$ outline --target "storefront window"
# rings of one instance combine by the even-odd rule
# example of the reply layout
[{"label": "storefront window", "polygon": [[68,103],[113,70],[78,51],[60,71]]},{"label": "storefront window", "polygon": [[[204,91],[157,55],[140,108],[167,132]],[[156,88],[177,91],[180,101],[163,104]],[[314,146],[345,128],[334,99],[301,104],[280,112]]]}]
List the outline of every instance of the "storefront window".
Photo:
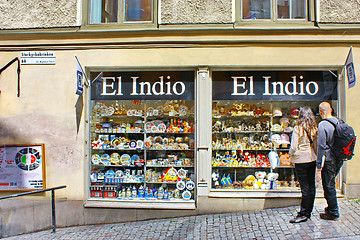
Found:
[{"label": "storefront window", "polygon": [[215,71],[213,75],[213,100],[212,113],[213,117],[212,142],[212,188],[219,189],[283,190],[299,189],[299,185],[294,171],[294,167],[290,161],[288,153],[291,141],[292,132],[298,117],[299,109],[303,106],[311,107],[318,123],[321,119],[318,112],[318,105],[323,101],[328,101],[337,109],[337,80],[328,72],[317,72],[313,71],[303,72],[264,72],[260,71],[252,72],[241,72],[231,71],[225,72]]},{"label": "storefront window", "polygon": [[[186,71],[170,72],[153,72],[108,72],[93,82],[91,88],[91,114],[90,131],[91,141],[90,178],[90,199],[111,199],[121,201],[165,201],[180,202],[195,200],[195,166],[194,143],[195,139],[194,102],[194,73]],[[92,72],[91,76],[93,80],[99,73]]]}]

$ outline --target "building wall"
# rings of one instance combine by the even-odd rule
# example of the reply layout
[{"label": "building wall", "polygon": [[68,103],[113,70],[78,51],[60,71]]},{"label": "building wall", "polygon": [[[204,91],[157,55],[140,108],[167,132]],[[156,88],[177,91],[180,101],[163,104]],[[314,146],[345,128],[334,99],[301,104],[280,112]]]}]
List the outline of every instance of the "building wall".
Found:
[{"label": "building wall", "polygon": [[38,28],[61,27],[75,26],[77,22],[77,0],[48,0],[50,1],[36,0],[27,1],[19,0],[0,0],[0,29],[17,29]]},{"label": "building wall", "polygon": [[360,23],[360,1],[356,0],[320,0],[320,22],[327,23]]},{"label": "building wall", "polygon": [[[0,29],[22,29],[35,28],[66,27],[77,26],[78,18],[78,5],[82,0],[54,0],[46,1],[36,0],[32,1],[12,0],[0,0]],[[232,23],[232,14],[233,0],[208,0],[205,5],[203,0],[183,0],[179,1],[167,0],[159,0],[161,13],[160,20],[161,24],[203,24],[226,23]],[[360,2],[356,0],[320,0],[320,23],[360,23]]]},{"label": "building wall", "polygon": [[214,0],[206,1],[206,3],[202,0],[190,0],[192,1],[184,0],[180,1],[166,0],[161,0],[161,24],[201,24],[208,23],[232,23],[232,0]]}]

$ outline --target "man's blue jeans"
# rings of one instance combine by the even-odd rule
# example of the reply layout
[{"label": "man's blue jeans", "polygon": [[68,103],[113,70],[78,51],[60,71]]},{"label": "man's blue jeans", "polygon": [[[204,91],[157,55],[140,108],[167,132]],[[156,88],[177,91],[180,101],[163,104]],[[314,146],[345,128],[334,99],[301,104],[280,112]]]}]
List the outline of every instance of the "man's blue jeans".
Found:
[{"label": "man's blue jeans", "polygon": [[323,188],[324,192],[324,196],[327,202],[328,206],[326,209],[326,212],[335,217],[339,217],[340,216],[338,206],[336,192],[335,183],[335,179],[339,171],[343,164],[343,161],[333,160],[327,160],[329,161],[325,161],[324,166],[321,173],[322,179]]}]

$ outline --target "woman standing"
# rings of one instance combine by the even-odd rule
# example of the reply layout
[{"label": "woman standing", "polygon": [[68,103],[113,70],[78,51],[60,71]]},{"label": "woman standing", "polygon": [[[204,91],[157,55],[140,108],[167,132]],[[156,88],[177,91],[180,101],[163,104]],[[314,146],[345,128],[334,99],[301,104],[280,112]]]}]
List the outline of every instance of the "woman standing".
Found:
[{"label": "woman standing", "polygon": [[289,152],[290,158],[295,165],[295,170],[301,189],[302,196],[300,210],[295,218],[291,219],[289,223],[296,223],[305,222],[311,215],[313,208],[315,196],[315,181],[317,142],[317,126],[314,115],[310,107],[306,106],[300,109],[299,113],[299,117],[293,131],[291,144]]}]

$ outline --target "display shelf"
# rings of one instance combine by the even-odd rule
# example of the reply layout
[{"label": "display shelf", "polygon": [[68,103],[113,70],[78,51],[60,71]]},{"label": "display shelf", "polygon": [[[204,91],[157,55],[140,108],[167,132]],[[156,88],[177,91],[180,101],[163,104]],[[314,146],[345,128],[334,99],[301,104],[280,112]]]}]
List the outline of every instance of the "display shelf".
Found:
[{"label": "display shelf", "polygon": [[216,134],[241,134],[256,133],[270,133],[271,131],[269,130],[267,131],[235,131],[231,132],[223,131],[214,131],[211,133]]},{"label": "display shelf", "polygon": [[[123,182],[118,178],[110,178],[103,180],[99,186],[93,186],[98,183],[91,183],[90,188],[90,199],[112,200],[117,202],[132,204],[139,204],[149,199],[125,199],[113,198],[124,191],[121,187],[130,188],[129,191],[133,191],[133,186],[139,191],[140,187],[152,189],[161,189],[177,193],[182,191],[177,188],[176,182],[157,182],[158,177],[169,177],[168,168],[174,168],[178,169],[182,168],[187,172],[195,174],[194,165],[194,148],[189,148],[194,145],[195,134],[194,117],[188,110],[186,115],[181,115],[177,108],[184,106],[181,110],[193,108],[194,101],[181,101],[181,104],[177,107],[168,106],[167,110],[173,116],[167,115],[163,115],[163,109],[172,100],[145,100],[140,102],[136,101],[122,101],[120,102],[108,100],[110,101],[93,101],[93,114],[98,113],[98,116],[92,116],[90,123],[90,131],[92,147],[91,151],[92,155],[99,154],[118,154],[119,158],[126,154],[131,155],[136,153],[140,156],[141,160],[150,161],[152,165],[145,165],[139,166],[125,164],[113,165],[93,164],[90,165],[93,176],[99,172],[115,171],[119,170],[126,171],[142,171],[142,178],[143,182]],[[140,116],[117,115],[105,116],[99,116],[99,110],[109,110],[110,106],[115,107],[115,115],[119,109],[123,108],[127,109],[126,112],[143,114]],[[131,141],[140,141],[144,142],[141,148],[131,148],[126,144]],[[162,200],[152,199],[156,205],[171,200]],[[155,182],[145,181],[148,174],[153,174],[153,178],[147,180],[155,180]],[[187,161],[191,162],[192,166],[175,165],[178,164],[187,164]],[[113,144],[113,139],[117,139],[121,142],[118,144]],[[106,185],[110,186],[108,191],[105,190]],[[194,199],[193,192],[190,199]],[[99,199],[96,194],[101,194]],[[166,164],[167,165],[156,165],[154,164]],[[118,104],[118,108],[113,106]],[[186,200],[186,202],[191,202],[191,200]],[[123,146],[127,148],[118,148]],[[123,114],[125,110],[121,110]],[[105,144],[106,148],[102,148]],[[166,184],[166,187],[161,185]]]},{"label": "display shelf", "polygon": [[192,168],[195,166],[187,166],[171,165],[146,165],[147,168],[163,168],[161,167],[166,168],[170,167],[179,168]]},{"label": "display shelf", "polygon": [[151,149],[147,149],[147,151],[194,151],[193,147],[192,149],[180,149],[182,148],[174,149],[163,149],[149,148]]},{"label": "display shelf", "polygon": [[177,182],[152,182],[144,181],[148,184],[177,184]]},{"label": "display shelf", "polygon": [[274,149],[226,149],[212,148],[212,150],[219,151],[233,151],[231,150],[238,151],[270,151]]},{"label": "display shelf", "polygon": [[118,135],[123,134],[132,134],[130,135],[135,134],[139,134],[143,135],[145,133],[143,132],[110,132],[112,133],[106,132],[99,132],[91,131],[91,134],[98,134],[105,135],[109,135],[120,134]]},{"label": "display shelf", "polygon": [[143,168],[144,166],[128,165],[112,165],[96,164],[91,164],[91,166],[100,167],[120,167],[124,168],[129,167],[134,167]]},{"label": "display shelf", "polygon": [[267,115],[238,115],[234,116],[230,115],[213,115],[213,118],[218,119],[233,119],[250,118],[269,118],[273,116]]},{"label": "display shelf", "polygon": [[138,149],[130,149],[126,148],[128,149],[111,148],[100,148],[102,149],[95,148],[91,148],[91,150],[100,151],[144,151],[144,148]]},{"label": "display shelf", "polygon": [[94,114],[91,118],[95,119],[98,118],[98,119],[105,118],[123,119],[143,119],[146,117],[142,115],[140,116],[136,116],[120,115],[114,115],[94,116]]},{"label": "display shelf", "polygon": [[[262,168],[267,169],[271,169],[271,167],[270,166],[266,167],[244,167],[238,166],[240,167],[235,167],[219,166],[212,166],[212,168],[221,168],[236,169],[250,169],[252,168],[257,169]],[[284,168],[295,168],[292,166],[277,166],[277,169]]]},{"label": "display shelf", "polygon": [[160,116],[146,116],[146,120],[162,120],[179,119],[183,120],[194,119],[194,115],[180,116],[175,116],[164,115]]}]

